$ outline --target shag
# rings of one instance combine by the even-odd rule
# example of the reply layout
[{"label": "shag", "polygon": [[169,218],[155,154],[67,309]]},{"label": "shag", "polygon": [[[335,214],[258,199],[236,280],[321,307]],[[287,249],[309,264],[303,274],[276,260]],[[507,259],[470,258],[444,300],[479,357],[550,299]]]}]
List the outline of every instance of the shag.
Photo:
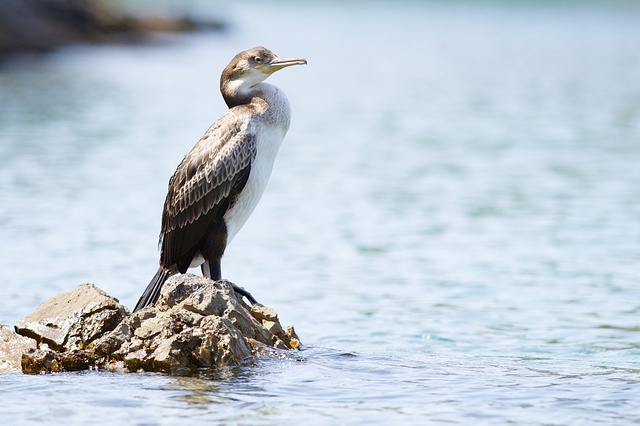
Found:
[{"label": "shag", "polygon": [[[305,59],[281,59],[265,47],[257,47],[238,53],[221,73],[220,90],[229,110],[219,117],[181,161],[170,180],[162,214],[159,268],[137,303],[134,312],[156,302],[165,281],[174,274],[186,272],[188,268],[200,266],[204,276],[214,280],[221,280],[221,260],[226,248],[251,215],[266,187],[280,146],[290,125],[290,105],[284,93],[273,85],[263,81],[275,72],[289,66],[307,64]],[[234,290],[254,303],[255,299],[244,289],[234,286]]]}]

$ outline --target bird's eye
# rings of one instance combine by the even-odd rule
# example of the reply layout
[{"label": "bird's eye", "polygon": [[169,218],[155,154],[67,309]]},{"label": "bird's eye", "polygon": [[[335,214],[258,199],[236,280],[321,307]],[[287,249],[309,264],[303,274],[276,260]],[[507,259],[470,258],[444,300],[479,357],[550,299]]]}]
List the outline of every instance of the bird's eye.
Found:
[{"label": "bird's eye", "polygon": [[262,63],[262,58],[260,56],[256,56],[254,59],[255,62],[258,63]]}]

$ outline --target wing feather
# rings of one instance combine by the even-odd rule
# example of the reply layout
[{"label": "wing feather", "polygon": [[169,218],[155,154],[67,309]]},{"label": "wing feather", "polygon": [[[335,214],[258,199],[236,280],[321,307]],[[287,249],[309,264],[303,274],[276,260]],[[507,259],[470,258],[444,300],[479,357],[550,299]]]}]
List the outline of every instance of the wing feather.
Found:
[{"label": "wing feather", "polygon": [[210,127],[200,140],[182,160],[170,180],[163,211],[161,233],[161,265],[170,268],[177,264],[189,264],[213,225],[221,221],[229,205],[229,197],[234,198],[246,182],[251,164],[255,157],[257,148],[255,135],[247,130],[247,123],[232,119],[230,114],[225,114]]}]

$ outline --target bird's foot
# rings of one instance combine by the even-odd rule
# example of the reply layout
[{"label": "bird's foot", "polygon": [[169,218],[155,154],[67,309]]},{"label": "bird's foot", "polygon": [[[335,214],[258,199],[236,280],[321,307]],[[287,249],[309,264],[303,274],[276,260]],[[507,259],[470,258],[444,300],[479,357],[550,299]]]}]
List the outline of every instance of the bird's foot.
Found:
[{"label": "bird's foot", "polygon": [[255,298],[251,295],[251,293],[244,289],[245,288],[240,287],[235,284],[231,283],[232,286],[234,291],[242,297],[246,297],[251,303],[253,305],[258,303]]}]

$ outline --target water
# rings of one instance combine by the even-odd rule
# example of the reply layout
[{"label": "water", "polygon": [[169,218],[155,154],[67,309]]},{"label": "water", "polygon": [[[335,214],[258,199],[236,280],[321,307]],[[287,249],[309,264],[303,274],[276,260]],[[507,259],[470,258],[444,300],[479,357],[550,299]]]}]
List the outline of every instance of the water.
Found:
[{"label": "water", "polygon": [[494,424],[626,424],[640,421],[640,268],[640,8],[631,3],[453,3],[437,2],[242,3],[222,8],[191,2],[201,15],[222,13],[234,24],[230,32],[167,36],[144,46],[74,47],[45,57],[28,55],[0,63],[0,324],[14,324],[47,298],[88,280],[132,307],[157,266],[156,241],[167,180],[184,154],[225,107],[216,89],[220,70],[237,51],[263,44],[283,56],[308,58],[309,66],[288,69],[269,79],[288,93],[294,118],[263,200],[224,258],[222,273],[278,312],[283,323],[295,325],[305,347],[288,357],[260,359],[254,366],[207,372],[195,378],[93,372],[42,376],[0,375],[0,418],[3,424],[269,424],[301,420],[308,424],[405,424],[428,423]]}]

